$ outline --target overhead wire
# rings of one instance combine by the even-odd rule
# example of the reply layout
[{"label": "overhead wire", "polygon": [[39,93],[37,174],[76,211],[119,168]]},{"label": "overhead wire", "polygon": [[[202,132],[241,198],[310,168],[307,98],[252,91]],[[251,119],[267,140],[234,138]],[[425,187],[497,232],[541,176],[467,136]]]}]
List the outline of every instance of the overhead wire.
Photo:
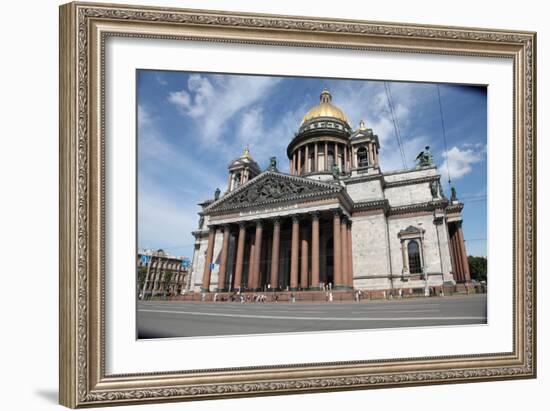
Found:
[{"label": "overhead wire", "polygon": [[406,159],[399,126],[393,103],[393,99],[391,94],[391,90],[388,82],[384,81],[385,91],[386,91],[386,95],[390,109],[392,120],[397,141],[404,169],[408,169]]},{"label": "overhead wire", "polygon": [[441,123],[442,132],[444,147],[445,164],[446,164],[448,180],[449,189],[451,189],[451,179],[448,154],[448,149],[446,135],[446,131],[443,113],[441,97],[440,88],[439,84],[436,84],[436,88],[438,97],[440,117]]}]

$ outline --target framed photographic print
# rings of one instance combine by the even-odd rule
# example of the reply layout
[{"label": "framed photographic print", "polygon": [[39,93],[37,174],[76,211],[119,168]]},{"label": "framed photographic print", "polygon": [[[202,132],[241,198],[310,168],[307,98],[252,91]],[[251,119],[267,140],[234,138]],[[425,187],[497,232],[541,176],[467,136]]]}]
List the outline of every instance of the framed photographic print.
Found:
[{"label": "framed photographic print", "polygon": [[68,407],[97,406],[159,401],[187,400],[536,377],[535,287],[535,33],[163,8],[71,3],[60,7],[60,376],[60,402]]}]

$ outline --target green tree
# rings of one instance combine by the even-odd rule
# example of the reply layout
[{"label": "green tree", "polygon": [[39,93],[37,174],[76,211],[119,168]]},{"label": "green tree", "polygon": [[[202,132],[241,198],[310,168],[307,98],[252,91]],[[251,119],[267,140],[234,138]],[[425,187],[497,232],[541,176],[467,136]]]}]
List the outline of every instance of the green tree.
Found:
[{"label": "green tree", "polygon": [[487,258],[485,257],[468,256],[468,260],[471,278],[478,281],[487,281]]}]

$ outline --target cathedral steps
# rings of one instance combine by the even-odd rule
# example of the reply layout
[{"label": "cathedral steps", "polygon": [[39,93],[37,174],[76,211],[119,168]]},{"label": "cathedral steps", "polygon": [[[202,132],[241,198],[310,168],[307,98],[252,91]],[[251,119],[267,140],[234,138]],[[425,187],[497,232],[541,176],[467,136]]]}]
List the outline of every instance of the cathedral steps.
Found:
[{"label": "cathedral steps", "polygon": [[[299,303],[337,302],[342,301],[356,301],[357,297],[356,291],[352,290],[334,290],[330,291],[276,291],[254,292],[242,292],[240,295],[233,292],[217,292],[204,293],[196,292],[170,297],[169,300],[179,301],[212,302],[215,300],[220,302],[225,301],[230,301],[239,302],[241,294],[247,302],[254,302],[254,298],[262,295],[265,303],[283,302],[287,303],[293,301]],[[402,290],[401,296],[398,289],[389,290],[361,290],[360,297],[360,301],[401,299],[414,298],[425,298],[425,288],[407,288]],[[454,294],[467,294],[486,293],[486,288],[479,284],[458,284],[455,286],[442,286],[430,287],[430,296],[451,296]]]}]

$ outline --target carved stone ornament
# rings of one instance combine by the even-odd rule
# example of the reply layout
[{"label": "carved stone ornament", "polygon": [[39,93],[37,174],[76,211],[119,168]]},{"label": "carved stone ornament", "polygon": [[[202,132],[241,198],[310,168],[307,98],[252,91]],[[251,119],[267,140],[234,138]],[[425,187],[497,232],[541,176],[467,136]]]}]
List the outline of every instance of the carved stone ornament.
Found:
[{"label": "carved stone ornament", "polygon": [[425,230],[415,226],[410,225],[406,228],[402,230],[398,233],[398,237],[404,237],[414,235],[420,235],[420,234],[425,232]]},{"label": "carved stone ornament", "polygon": [[333,193],[337,193],[343,189],[339,186],[327,183],[322,183],[299,177],[283,175],[278,173],[268,172],[264,173],[223,198],[218,202],[211,205],[206,211],[211,212],[235,208],[251,207],[261,204],[295,200],[300,198]]}]

